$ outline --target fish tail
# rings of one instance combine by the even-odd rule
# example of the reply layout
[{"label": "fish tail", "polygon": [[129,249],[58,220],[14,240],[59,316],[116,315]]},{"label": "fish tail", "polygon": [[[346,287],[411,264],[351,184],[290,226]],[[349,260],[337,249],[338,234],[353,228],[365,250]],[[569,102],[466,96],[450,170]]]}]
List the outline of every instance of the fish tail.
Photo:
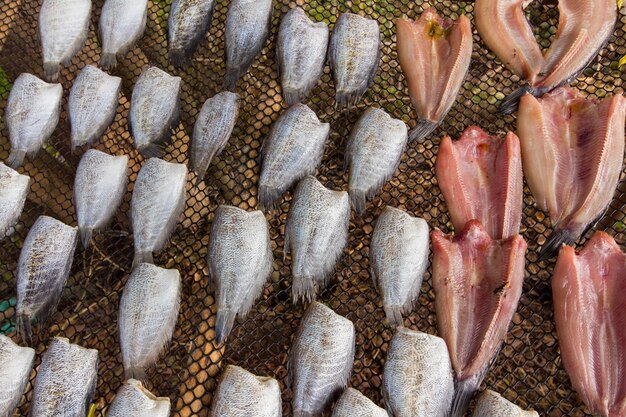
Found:
[{"label": "fish tail", "polygon": [[471,399],[477,390],[482,379],[476,383],[476,378],[470,378],[472,379],[461,381],[456,381],[455,386],[455,391],[450,414],[449,417],[463,417],[468,408]]},{"label": "fish tail", "polygon": [[160,143],[155,142],[144,146],[138,149],[139,153],[146,159],[155,157],[157,158],[161,157],[164,151],[164,146]]},{"label": "fish tail", "polygon": [[390,326],[396,327],[403,326],[404,322],[403,321],[402,309],[403,310],[402,306],[384,306],[384,308],[387,320]]},{"label": "fish tail", "polygon": [[292,284],[292,299],[294,304],[298,303],[301,300],[309,303],[313,301],[316,297],[315,286],[312,278],[308,277],[298,277],[294,276]]},{"label": "fish tail", "polygon": [[174,67],[179,68],[180,68],[186,65],[188,60],[185,51],[179,48],[173,48],[169,50],[169,56],[170,60]]},{"label": "fish tail", "polygon": [[349,193],[351,203],[355,210],[360,217],[365,212],[366,206],[366,192],[359,190],[351,190]]},{"label": "fish tail", "polygon": [[283,88],[283,97],[288,106],[292,106],[292,105],[300,103],[303,100],[304,96],[300,90],[288,87],[284,87],[286,88]]},{"label": "fish tail", "polygon": [[60,68],[60,63],[58,62],[44,62],[44,73],[45,77],[48,82],[52,82],[54,83],[58,81],[59,74]]},{"label": "fish tail", "polygon": [[535,89],[529,85],[525,85],[517,89],[512,93],[504,98],[499,107],[498,112],[505,115],[510,114],[517,111],[521,97],[528,93],[535,95],[536,93]]},{"label": "fish tail", "polygon": [[235,86],[241,75],[241,71],[239,69],[235,68],[230,68],[232,69],[227,69],[223,82],[223,87],[225,90],[232,91],[234,90]]},{"label": "fish tail", "polygon": [[16,319],[16,331],[20,339],[25,343],[29,345],[32,343],[32,336],[31,317],[27,314],[22,313],[18,311]]},{"label": "fish tail", "polygon": [[440,122],[433,122],[429,120],[419,120],[415,128],[411,129],[409,133],[409,142],[416,140],[421,140],[425,138],[429,135],[439,126]]},{"label": "fish tail", "polygon": [[107,52],[103,52],[101,56],[101,59],[100,64],[103,69],[107,70],[111,70],[115,69],[117,65],[117,61],[116,54],[114,53]]},{"label": "fish tail", "polygon": [[282,193],[277,188],[264,185],[260,185],[258,193],[260,207],[265,210],[273,209],[277,206],[277,201],[280,197]]},{"label": "fish tail", "polygon": [[571,245],[576,241],[579,236],[576,232],[569,229],[555,229],[545,242],[539,254],[538,261],[544,261],[552,258],[558,254],[563,244]]},{"label": "fish tail", "polygon": [[220,310],[217,314],[216,322],[215,327],[216,339],[217,343],[221,345],[226,339],[229,335],[234,325],[235,317],[237,312],[230,310]]},{"label": "fish tail", "polygon": [[16,169],[22,166],[24,160],[27,153],[23,150],[17,149],[11,149],[9,156],[7,161],[9,166],[14,169]]},{"label": "fish tail", "polygon": [[81,241],[85,250],[87,249],[91,240],[93,232],[93,228],[85,227],[80,229],[80,231]]},{"label": "fish tail", "polygon": [[125,379],[135,379],[141,381],[146,381],[146,374],[144,369],[140,366],[129,366],[125,371]]},{"label": "fish tail", "polygon": [[135,253],[132,266],[134,268],[138,265],[142,263],[149,263],[154,264],[152,252],[150,251],[145,252],[137,251],[136,249]]},{"label": "fish tail", "polygon": [[340,109],[347,108],[350,110],[350,108],[355,106],[361,99],[365,91],[363,91],[359,90],[349,91],[336,91],[336,109]]}]

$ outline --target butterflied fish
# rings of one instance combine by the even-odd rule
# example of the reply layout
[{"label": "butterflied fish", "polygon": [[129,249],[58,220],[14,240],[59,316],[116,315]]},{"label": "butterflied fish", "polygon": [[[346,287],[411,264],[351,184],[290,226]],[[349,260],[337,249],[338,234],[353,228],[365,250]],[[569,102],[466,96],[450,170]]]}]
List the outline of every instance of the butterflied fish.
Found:
[{"label": "butterflied fish", "polygon": [[33,158],[40,149],[45,141],[51,136],[57,125],[59,119],[63,87],[59,84],[49,84],[28,73],[22,73],[14,82],[9,95],[5,112],[5,119],[11,144],[11,150],[7,164],[14,168],[21,166],[26,155]]},{"label": "butterflied fish", "polygon": [[179,272],[174,269],[163,269],[150,264],[143,263],[135,266],[129,277],[120,300],[118,324],[118,330],[123,361],[126,377],[131,378],[145,379],[145,369],[156,362],[160,354],[170,342],[177,320],[179,309],[181,285]]},{"label": "butterflied fish", "polygon": [[93,231],[104,228],[111,220],[121,203],[127,189],[128,177],[128,159],[127,155],[113,156],[91,148],[82,157],[77,169],[74,186],[74,201],[78,223],[78,227],[82,242],[85,249],[89,244]]},{"label": "butterflied fish", "polygon": [[490,390],[486,390],[479,396],[472,417],[539,417],[538,413],[534,411],[525,411],[507,400],[499,394]]},{"label": "butterflied fish", "polygon": [[315,177],[307,176],[297,186],[288,215],[285,231],[285,244],[284,251],[285,255],[290,252],[292,256],[292,297],[295,303],[300,299],[311,301],[315,299],[317,291],[325,287],[330,274],[334,271],[335,265],[340,257],[347,242],[350,216],[350,206],[348,193],[344,191],[335,191],[325,188]]},{"label": "butterflied fish", "polygon": [[245,317],[255,301],[261,294],[264,285],[271,273],[273,258],[268,225],[264,215],[261,211],[248,212],[237,207],[221,205],[217,209],[212,225],[207,258],[210,280],[210,284],[216,293],[217,314],[216,323],[216,338],[218,343],[222,343],[229,334],[234,324],[235,316]]},{"label": "butterflied fish", "polygon": [[346,160],[345,164],[349,169],[350,173],[349,184],[349,192],[352,205],[358,214],[362,215],[366,207],[366,200],[374,196],[385,183],[392,177],[400,162],[403,151],[407,142],[407,127],[403,121],[393,118],[384,111],[374,107],[369,107],[361,116],[351,131],[346,150]]},{"label": "butterflied fish", "polygon": [[326,56],[329,37],[329,30],[327,24],[323,22],[312,22],[301,7],[294,7],[282,19],[279,30],[276,51],[281,78],[282,94],[284,99],[289,106],[300,102],[305,99],[322,75]]},{"label": "butterflied fish", "polygon": [[451,407],[454,391],[453,377],[450,361],[446,344],[441,338],[424,333],[399,327],[393,337],[390,343],[384,368],[382,389],[386,407],[390,414],[395,417],[427,416],[438,417],[447,417]]},{"label": "butterflied fish", "polygon": [[39,15],[39,36],[41,41],[45,76],[48,81],[56,82],[59,74],[60,65],[69,66],[72,59],[82,47],[88,37],[92,0],[44,0]]},{"label": "butterflied fish", "polygon": [[329,65],[333,73],[336,91],[336,108],[353,107],[359,102],[373,80],[378,69],[380,57],[380,36],[378,24],[375,20],[366,18],[352,13],[344,13],[339,16],[334,27],[328,50]]},{"label": "butterflied fish", "polygon": [[106,0],[103,7],[99,23],[99,31],[102,50],[100,65],[106,69],[112,69],[116,67],[118,58],[123,58],[127,53],[143,35],[146,26],[147,16],[148,0]]},{"label": "butterflied fish", "polygon": [[106,416],[111,417],[166,417],[170,416],[170,399],[166,397],[157,397],[145,388],[140,381],[133,379],[129,379],[119,388],[113,401],[109,407]]},{"label": "butterflied fish", "polygon": [[0,388],[0,416],[7,417],[13,416],[15,410],[19,404],[30,377],[30,374],[34,364],[35,352],[32,348],[26,347],[21,347],[13,342],[10,338],[0,333]]},{"label": "butterflied fish", "polygon": [[497,136],[488,136],[480,127],[472,126],[466,129],[459,140],[453,141],[447,135],[441,142],[437,156],[435,167],[437,181],[446,203],[455,230],[461,231],[467,222],[473,219],[479,220],[489,235],[495,239],[507,238],[519,233],[523,201],[523,185],[522,162],[519,138],[510,131],[505,138]]},{"label": "butterflied fish", "polygon": [[439,333],[446,342],[455,374],[455,392],[451,417],[463,417],[471,398],[481,383],[490,365],[495,358],[503,341],[521,295],[524,276],[526,243],[520,235],[515,235],[505,240],[493,240],[476,219],[469,222],[458,236],[446,236],[439,230],[432,231],[431,237],[433,244],[433,282],[438,329]]},{"label": "butterflied fish", "polygon": [[222,92],[207,100],[204,104],[199,114],[194,127],[190,157],[192,169],[197,173],[197,182],[203,180],[207,170],[213,158],[219,154],[226,145],[231,135],[236,123],[239,111],[239,98],[237,94],[229,92]]},{"label": "butterflied fish", "polygon": [[215,1],[213,0],[173,0],[169,14],[168,23],[168,38],[169,56],[174,66],[179,67],[183,66],[189,59],[199,44],[205,37],[210,27]]},{"label": "butterflied fish", "polygon": [[321,414],[339,394],[347,384],[352,372],[355,346],[355,330],[352,322],[321,303],[314,302],[309,305],[294,338],[289,357],[289,377],[293,396],[292,405],[294,417],[311,417]]},{"label": "butterflied fish", "polygon": [[71,126],[71,136],[72,150],[86,144],[91,145],[100,138],[111,124],[116,114],[121,86],[121,78],[112,76],[90,65],[86,65],[75,80],[69,95],[68,108],[69,119]]},{"label": "butterflied fish", "polygon": [[397,19],[397,28],[398,59],[408,83],[410,97],[419,119],[417,126],[410,133],[410,140],[420,140],[426,137],[442,122],[454,103],[470,65],[473,44],[471,24],[467,16],[461,15],[456,23],[439,16],[434,8],[427,8],[417,21]]},{"label": "butterflied fish", "polygon": [[349,387],[343,393],[334,407],[332,417],[353,417],[357,416],[362,417],[388,417],[387,411],[379,407],[357,390]]},{"label": "butterflied fish", "polygon": [[69,275],[77,242],[78,233],[76,229],[48,216],[40,216],[32,226],[25,240],[21,250],[17,266],[17,298],[16,313],[17,330],[23,340],[29,340],[31,336],[31,320],[43,321],[55,311]]},{"label": "butterflied fish", "polygon": [[563,363],[573,386],[593,415],[608,417],[620,417],[626,415],[626,348],[626,331],[624,311],[626,311],[626,282],[625,278],[626,256],[612,237],[603,232],[596,232],[579,253],[569,246],[562,246],[552,277],[552,286],[556,327]]},{"label": "butterflied fish", "polygon": [[145,162],[138,175],[134,186],[131,203],[131,217],[135,250],[134,265],[144,262],[153,263],[152,252],[157,252],[163,249],[170,237],[183,212],[186,199],[186,192],[185,188],[187,172],[185,164],[169,163],[157,158],[150,158]]},{"label": "butterflied fish", "polygon": [[274,378],[257,376],[237,366],[227,365],[222,374],[216,391],[214,395],[209,417],[282,417],[282,404],[280,386]]},{"label": "butterflied fish", "polygon": [[314,173],[322,160],[324,145],[329,135],[330,129],[330,124],[320,122],[316,115],[310,108],[303,104],[296,104],[285,111],[274,124],[268,136],[263,143],[262,158],[263,158],[259,184],[259,203],[262,208],[273,208],[277,203],[277,199],[301,179]]},{"label": "butterflied fish", "polygon": [[129,114],[129,123],[136,147],[142,155],[147,157],[158,156],[162,153],[164,146],[171,140],[171,131],[178,122],[180,109],[180,97],[181,77],[172,76],[156,67],[149,67],[142,71],[133,89]]},{"label": "butterflied fish", "polygon": [[554,230],[540,251],[540,260],[555,256],[563,243],[572,244],[602,217],[610,203],[621,174],[623,161],[626,108],[626,97],[618,95],[598,101],[584,98],[581,94],[565,86],[539,99],[527,94],[521,100],[517,123],[526,180],[538,207],[549,214]]},{"label": "butterflied fish", "polygon": [[78,417],[87,416],[96,388],[98,365],[98,351],[94,349],[88,349],[75,344],[71,344],[66,338],[54,337],[44,355],[35,380],[33,396],[30,407],[30,417]]},{"label": "butterflied fish", "polygon": [[257,56],[262,50],[268,38],[271,26],[272,8],[272,0],[233,0],[230,4],[226,20],[225,35],[225,49],[226,71],[223,84],[226,90],[232,90],[241,76],[247,72]]},{"label": "butterflied fish", "polygon": [[19,173],[0,162],[0,239],[8,236],[12,228],[18,221],[23,209],[29,189],[30,177]]},{"label": "butterflied fish", "polygon": [[387,205],[376,222],[370,246],[370,265],[372,278],[383,298],[383,303],[387,319],[391,326],[402,326],[403,322],[402,315],[410,312],[420,293],[424,273],[428,267],[429,243],[429,231],[428,224],[423,219],[414,217],[399,209]]}]

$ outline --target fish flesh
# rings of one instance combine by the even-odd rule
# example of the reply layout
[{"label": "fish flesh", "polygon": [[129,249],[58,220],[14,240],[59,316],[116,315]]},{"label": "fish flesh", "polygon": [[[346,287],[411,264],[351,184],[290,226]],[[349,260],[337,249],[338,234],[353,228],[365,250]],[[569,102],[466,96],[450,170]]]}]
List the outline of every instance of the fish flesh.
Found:
[{"label": "fish flesh", "polygon": [[163,149],[171,138],[171,131],[179,121],[180,107],[180,97],[181,77],[172,76],[156,67],[149,67],[142,71],[133,89],[129,114],[129,122],[137,150],[145,157],[155,157],[163,153]]},{"label": "fish flesh", "polygon": [[230,4],[227,15],[225,31],[225,50],[226,72],[223,84],[224,89],[233,90],[237,82],[249,69],[257,56],[262,50],[269,36],[271,26],[272,8],[272,0],[233,0]]},{"label": "fish flesh", "polygon": [[61,65],[68,67],[72,59],[82,47],[88,37],[92,1],[88,0],[44,0],[39,15],[38,27],[42,48],[44,70],[46,81],[57,82]]},{"label": "fish flesh", "polygon": [[376,222],[371,242],[369,255],[371,275],[383,299],[383,304],[387,319],[391,326],[403,326],[403,314],[408,314],[411,310],[421,291],[423,277],[429,265],[428,257],[429,253],[429,228],[426,221],[418,217],[414,217],[399,209],[387,205]]},{"label": "fish flesh", "polygon": [[279,198],[305,176],[313,174],[321,162],[323,155],[324,145],[329,135],[330,129],[330,124],[320,122],[315,113],[310,108],[303,104],[296,104],[285,111],[273,125],[268,136],[263,142],[262,157],[262,164],[259,183],[259,203],[263,209],[274,208]]},{"label": "fish flesh", "polygon": [[157,397],[145,388],[140,381],[133,379],[129,379],[118,390],[114,399],[107,411],[106,417],[168,417],[170,414],[170,399],[166,397]]},{"label": "fish flesh", "polygon": [[539,417],[538,413],[534,411],[525,411],[507,400],[499,394],[490,390],[486,390],[479,396],[472,417]]},{"label": "fish flesh", "polygon": [[310,417],[321,414],[341,392],[348,383],[353,367],[355,347],[355,332],[353,323],[346,318],[339,315],[328,307],[318,302],[312,302],[307,309],[297,331],[291,348],[288,367],[289,371],[289,378],[293,395],[292,405],[294,417]]},{"label": "fish flesh", "polygon": [[17,298],[16,313],[17,331],[22,340],[31,340],[31,321],[37,319],[40,323],[54,313],[69,275],[77,242],[78,235],[77,228],[68,226],[62,222],[50,217],[41,215],[32,226],[25,240],[19,256],[16,275],[17,279]]},{"label": "fish flesh", "polygon": [[342,13],[337,20],[331,37],[328,52],[329,65],[333,75],[336,91],[336,108],[354,107],[361,99],[374,79],[379,66],[381,41],[378,24],[375,20],[366,18],[352,13]]},{"label": "fish flesh", "polygon": [[156,362],[160,354],[170,342],[177,320],[181,295],[181,282],[179,272],[175,269],[164,269],[151,264],[143,263],[135,266],[127,281],[120,299],[118,325],[119,338],[126,378],[136,378],[145,381],[145,369]]},{"label": "fish flesh", "polygon": [[21,166],[26,155],[33,158],[55,130],[59,119],[62,94],[63,90],[61,84],[49,84],[28,73],[22,73],[15,81],[11,89],[8,99],[5,112],[5,120],[11,145],[11,150],[8,160],[8,165],[15,169]]},{"label": "fish flesh", "polygon": [[453,142],[449,136],[444,137],[440,145],[435,165],[436,178],[447,206],[455,230],[461,231],[467,222],[473,219],[479,220],[489,235],[494,239],[504,239],[519,233],[523,203],[523,184],[522,161],[519,138],[513,132],[508,132],[506,137],[490,136],[477,126],[470,126],[463,133],[459,140]]},{"label": "fish flesh", "polygon": [[397,20],[397,37],[398,57],[401,68],[407,80],[411,100],[419,119],[416,126],[409,134],[410,140],[421,140],[434,131],[444,119],[456,100],[470,65],[473,43],[471,23],[466,16],[461,15],[456,22],[440,17],[434,8],[427,8],[417,21],[401,18]]},{"label": "fish flesh", "polygon": [[334,407],[332,417],[352,417],[356,416],[363,417],[388,417],[387,411],[379,407],[357,390],[348,386],[341,396]]},{"label": "fish flesh", "polygon": [[285,256],[291,251],[292,257],[292,297],[295,303],[300,299],[310,301],[315,299],[317,291],[325,287],[328,279],[341,255],[347,243],[350,215],[350,206],[348,193],[344,191],[335,191],[325,188],[314,176],[307,176],[298,184],[291,205],[286,223],[284,252]]},{"label": "fish flesh", "polygon": [[74,82],[69,95],[68,112],[71,129],[71,142],[72,150],[84,145],[91,145],[101,137],[114,120],[116,114],[121,87],[121,78],[110,75],[90,65],[86,65],[81,71]]},{"label": "fish flesh", "polygon": [[12,229],[17,223],[24,207],[30,184],[30,177],[26,175],[21,174],[0,162],[0,240],[10,234]]},{"label": "fish flesh", "polygon": [[490,237],[478,220],[470,220],[461,233],[455,236],[447,236],[437,229],[430,235],[433,243],[433,283],[438,332],[446,342],[455,374],[455,393],[450,417],[460,417],[464,415],[471,397],[476,392],[491,364],[495,359],[517,307],[522,291],[525,267],[526,241],[518,234],[504,240],[495,240]]},{"label": "fish flesh", "polygon": [[221,344],[228,336],[233,326],[236,315],[242,318],[246,316],[256,299],[260,296],[265,283],[271,275],[273,259],[268,223],[262,211],[249,212],[233,206],[219,205],[212,224],[207,257],[210,285],[216,293],[217,316],[215,325],[217,342]]},{"label": "fish flesh", "polygon": [[585,99],[579,92],[564,86],[538,99],[529,94],[521,98],[517,126],[521,147],[523,168],[527,183],[539,208],[549,214],[554,230],[541,249],[540,261],[555,256],[563,243],[572,244],[598,221],[605,213],[612,199],[621,175],[623,162],[626,108],[626,97],[617,95],[600,100]]},{"label": "fish flesh", "polygon": [[446,344],[441,338],[417,331],[399,327],[390,342],[383,373],[382,390],[386,408],[392,417],[428,416],[437,417],[447,417],[451,407],[454,391],[454,385],[451,365]]},{"label": "fish flesh", "polygon": [[44,355],[34,383],[34,390],[30,408],[30,417],[81,417],[87,415],[96,389],[98,369],[98,351],[94,349],[89,349],[70,343],[68,339],[60,337],[54,337]]},{"label": "fish flesh", "polygon": [[406,124],[400,120],[393,118],[383,110],[371,106],[361,116],[351,131],[346,150],[345,166],[349,168],[350,175],[349,180],[349,193],[352,205],[359,216],[364,213],[366,206],[366,200],[372,198],[393,175],[399,165],[408,137]]},{"label": "fish flesh", "polygon": [[222,374],[216,391],[214,395],[209,417],[282,417],[282,404],[280,386],[274,378],[257,376],[237,366],[227,365]]},{"label": "fish flesh", "polygon": [[7,417],[13,416],[15,410],[19,404],[28,383],[33,366],[35,357],[35,353],[34,349],[27,347],[22,347],[16,344],[7,336],[0,334],[0,387],[3,387],[0,391],[0,416]]},{"label": "fish flesh", "polygon": [[226,91],[218,94],[206,100],[199,114],[194,127],[191,148],[191,153],[190,157],[192,169],[197,173],[197,183],[203,180],[210,164],[214,157],[221,153],[230,138],[238,117],[239,111],[239,95]]},{"label": "fish flesh", "polygon": [[205,37],[210,28],[215,2],[214,0],[173,0],[169,14],[168,23],[168,43],[170,60],[175,67],[182,67],[187,63],[199,44]]},{"label": "fish flesh", "polygon": [[109,223],[120,205],[127,189],[128,179],[128,155],[113,156],[94,149],[89,149],[82,157],[76,172],[74,187],[74,203],[76,210],[79,232],[84,248],[88,247],[93,231],[102,229]]},{"label": "fish flesh", "polygon": [[100,64],[102,68],[109,70],[114,69],[117,65],[117,59],[122,59],[143,35],[145,30],[147,18],[148,0],[106,0],[103,6],[99,24],[99,31],[102,48],[101,59]]},{"label": "fish flesh", "polygon": [[552,279],[552,286],[556,327],[563,363],[573,386],[593,415],[608,417],[618,417],[626,415],[626,361],[626,339],[624,310],[626,312],[626,282],[625,278],[626,256],[611,236],[603,232],[595,232],[579,253],[572,246],[563,246],[557,260]]},{"label": "fish flesh", "polygon": [[299,7],[294,7],[282,19],[279,30],[276,52],[281,80],[282,92],[283,97],[288,106],[298,103],[304,100],[322,76],[326,58],[329,36],[328,25],[324,22],[314,22],[309,19],[305,11]]},{"label": "fish flesh", "polygon": [[174,230],[184,210],[186,199],[186,192],[185,188],[187,172],[187,167],[183,164],[166,162],[157,158],[150,158],[145,162],[138,175],[134,187],[131,202],[131,218],[135,250],[134,265],[144,262],[153,263],[152,252],[157,252],[163,249]]}]

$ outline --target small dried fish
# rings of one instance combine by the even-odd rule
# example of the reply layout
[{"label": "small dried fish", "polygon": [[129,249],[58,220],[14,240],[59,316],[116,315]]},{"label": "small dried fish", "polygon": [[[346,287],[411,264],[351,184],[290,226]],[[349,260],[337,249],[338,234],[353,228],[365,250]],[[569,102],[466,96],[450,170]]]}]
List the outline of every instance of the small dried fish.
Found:
[{"label": "small dried fish", "polygon": [[129,379],[119,388],[113,401],[107,411],[106,417],[168,417],[170,414],[170,399],[166,397],[157,397],[145,388],[143,386],[141,382],[134,379]]},{"label": "small dried fish", "polygon": [[349,387],[344,392],[339,399],[334,407],[332,417],[388,417],[387,411],[379,407],[357,390]]},{"label": "small dried fish", "polygon": [[213,0],[173,0],[169,14],[168,23],[168,43],[170,60],[175,67],[181,67],[186,64],[198,45],[205,37],[210,27],[215,1]]},{"label": "small dried fish", "polygon": [[114,69],[117,64],[117,58],[122,59],[127,53],[143,35],[146,26],[147,16],[148,0],[106,0],[103,7],[99,23],[100,38],[102,46],[102,51],[100,65],[105,69]]},{"label": "small dried fish", "polygon": [[0,162],[0,239],[9,235],[13,227],[18,221],[23,209],[29,189],[30,177],[19,173]]},{"label": "small dried fish", "polygon": [[0,333],[0,388],[0,416],[5,417],[13,416],[15,410],[19,404],[28,383],[33,366],[35,357],[35,352],[32,348],[26,347],[21,347],[13,342],[10,338]]},{"label": "small dried fish", "polygon": [[510,402],[494,391],[489,390],[485,390],[479,397],[472,415],[474,417],[539,417],[538,413],[534,411],[524,411],[516,405]]}]

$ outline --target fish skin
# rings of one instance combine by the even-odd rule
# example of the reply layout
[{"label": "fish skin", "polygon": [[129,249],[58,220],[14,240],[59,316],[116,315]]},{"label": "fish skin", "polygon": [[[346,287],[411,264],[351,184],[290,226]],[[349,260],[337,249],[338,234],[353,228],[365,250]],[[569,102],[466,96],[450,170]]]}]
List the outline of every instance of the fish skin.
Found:
[{"label": "fish skin", "polygon": [[71,344],[66,338],[54,337],[44,355],[36,376],[30,410],[30,417],[83,417],[88,413],[96,388],[98,365],[98,351],[94,349],[88,349],[75,344]]},{"label": "fish skin", "polygon": [[569,246],[562,246],[552,277],[552,286],[556,327],[563,363],[573,386],[592,414],[607,417],[618,417],[626,415],[626,365],[623,359],[626,354],[625,310],[626,306],[626,283],[624,272],[626,265],[626,256],[611,236],[603,232],[595,232],[580,252]]},{"label": "fish skin", "polygon": [[233,0],[230,4],[227,15],[225,31],[225,50],[226,72],[223,84],[224,89],[232,91],[238,81],[249,69],[257,56],[263,49],[269,36],[271,25],[272,9],[272,0]]},{"label": "fish skin", "polygon": [[472,417],[539,417],[538,413],[534,411],[525,411],[513,403],[507,400],[499,394],[490,390],[485,390],[479,397],[473,412]]},{"label": "fish skin", "polygon": [[436,178],[449,211],[455,230],[460,231],[468,221],[475,219],[479,220],[489,235],[495,239],[504,239],[519,233],[523,203],[523,180],[521,151],[519,138],[513,132],[508,132],[506,137],[490,136],[477,126],[469,126],[458,140],[454,141],[447,135],[440,144],[435,165]]},{"label": "fish skin", "polygon": [[41,41],[45,78],[51,82],[57,82],[61,65],[68,67],[72,59],[82,47],[88,37],[91,11],[91,0],[44,0],[40,12],[38,21],[39,37]]},{"label": "fish skin", "polygon": [[82,157],[76,172],[73,195],[78,223],[78,228],[84,248],[88,247],[93,231],[102,229],[108,225],[121,203],[127,189],[128,181],[128,155],[113,156],[94,149],[89,149]]},{"label": "fish skin", "polygon": [[35,357],[35,353],[34,349],[27,347],[22,347],[13,342],[10,338],[0,333],[0,387],[3,387],[0,391],[0,416],[7,417],[13,416],[15,410],[19,404],[27,386],[33,366]]},{"label": "fish skin", "polygon": [[137,150],[145,157],[149,158],[162,155],[165,145],[171,141],[171,131],[179,121],[180,107],[180,97],[181,77],[172,76],[156,67],[149,67],[143,70],[133,89],[129,114],[129,123]]},{"label": "fish skin", "polygon": [[338,109],[354,107],[360,101],[372,82],[377,72],[380,59],[380,48],[381,44],[378,24],[375,20],[366,18],[352,13],[342,13],[337,20],[333,30],[328,49],[328,59],[330,68],[333,74],[336,91],[336,108]]},{"label": "fish skin", "polygon": [[187,172],[185,164],[170,163],[157,158],[150,158],[145,162],[138,175],[133,190],[131,202],[131,214],[135,251],[134,266],[144,262],[153,263],[152,253],[162,250],[167,243],[177,224],[183,212],[186,201],[186,192],[185,188]]},{"label": "fish skin", "polygon": [[5,118],[11,144],[11,151],[7,161],[8,165],[15,169],[21,166],[26,155],[33,158],[56,129],[60,114],[62,94],[63,90],[61,84],[49,84],[28,73],[22,73],[15,81],[9,95],[6,107]]},{"label": "fish skin", "polygon": [[217,94],[205,102],[199,114],[194,127],[192,140],[190,157],[192,169],[197,173],[196,185],[203,180],[207,170],[214,157],[220,154],[230,138],[239,114],[239,95],[227,91]]},{"label": "fish skin", "polygon": [[282,96],[289,107],[304,100],[317,83],[323,73],[327,52],[329,37],[328,25],[324,22],[313,22],[302,8],[294,7],[283,18],[280,25],[276,50],[277,59],[281,78]]},{"label": "fish skin", "polygon": [[471,23],[466,16],[461,15],[456,22],[440,17],[434,8],[427,8],[418,20],[398,19],[397,24],[398,59],[408,84],[410,97],[419,119],[417,126],[409,132],[410,140],[422,140],[438,127],[454,104],[470,66],[473,43]]},{"label": "fish skin", "polygon": [[348,193],[344,191],[335,191],[325,188],[314,176],[306,176],[297,186],[291,205],[286,223],[284,252],[285,256],[291,251],[292,257],[291,268],[293,277],[292,288],[292,296],[294,303],[301,299],[309,302],[315,299],[317,291],[325,287],[329,278],[347,243],[350,215],[350,206]]},{"label": "fish skin", "polygon": [[261,170],[259,184],[259,203],[261,208],[268,209],[274,208],[278,203],[279,198],[303,178],[314,173],[321,162],[325,143],[329,135],[330,129],[330,124],[320,122],[316,114],[310,108],[303,104],[295,104],[283,112],[273,125],[268,136],[263,142]]},{"label": "fish skin", "polygon": [[114,399],[108,408],[106,416],[111,417],[169,417],[171,405],[169,397],[157,397],[145,388],[140,381],[133,379],[128,379],[118,390]]},{"label": "fish skin", "polygon": [[292,405],[294,417],[310,417],[321,414],[343,390],[348,383],[353,367],[355,344],[355,332],[353,323],[346,318],[339,315],[327,306],[314,301],[307,308],[295,336],[291,347],[288,367],[290,384],[293,395]]},{"label": "fish skin", "polygon": [[133,378],[145,380],[145,370],[156,362],[171,340],[177,320],[181,295],[181,281],[179,272],[175,269],[164,269],[151,264],[142,263],[134,267],[127,281],[120,299],[118,325],[118,331],[126,379]]},{"label": "fish skin", "polygon": [[90,65],[86,65],[75,80],[69,94],[68,107],[68,116],[71,127],[71,141],[72,151],[85,144],[91,145],[101,137],[114,120],[117,110],[121,86],[121,78],[110,75]]},{"label": "fish skin", "polygon": [[16,225],[23,210],[27,195],[29,190],[30,180],[29,176],[20,174],[11,168],[0,162],[0,240],[9,235],[12,228]]},{"label": "fish skin", "polygon": [[447,236],[437,229],[430,234],[433,245],[433,286],[435,293],[435,304],[439,334],[446,341],[455,375],[455,394],[450,417],[463,417],[471,398],[480,385],[491,364],[495,359],[506,334],[520,298],[524,279],[526,243],[519,234],[505,240],[492,240],[478,220],[471,220],[459,235]]},{"label": "fish skin", "polygon": [[46,216],[40,216],[30,229],[20,253],[16,271],[17,289],[16,322],[17,332],[21,339],[30,341],[31,335],[31,321],[36,318],[40,323],[55,312],[63,290],[69,275],[78,238],[77,228],[69,226],[53,218]]},{"label": "fish skin", "polygon": [[107,70],[113,70],[117,65],[117,58],[122,59],[143,35],[145,30],[147,18],[148,0],[106,0],[103,6],[99,24],[99,32],[102,49],[100,66]]},{"label": "fish skin", "polygon": [[211,230],[207,258],[210,285],[216,293],[217,314],[215,327],[217,344],[221,344],[228,336],[233,326],[236,316],[245,317],[262,292],[264,286],[273,271],[273,257],[268,223],[263,213],[259,210],[250,212],[232,206],[220,205],[216,211]]},{"label": "fish skin", "polygon": [[361,116],[351,131],[346,148],[345,166],[349,168],[349,191],[351,203],[358,215],[362,215],[366,208],[366,201],[372,198],[393,175],[400,163],[403,152],[407,142],[408,129],[405,123],[392,117],[384,111],[374,107],[369,107]]},{"label": "fish skin", "polygon": [[555,256],[563,243],[572,244],[603,216],[612,199],[622,171],[624,147],[624,120],[626,116],[626,97],[618,95],[598,101],[585,99],[581,94],[568,87],[562,87],[538,99],[528,94],[521,99],[517,125],[522,154],[522,160],[526,181],[534,197],[536,205],[550,216],[554,230],[541,250],[539,259],[544,260]]},{"label": "fish skin", "polygon": [[413,308],[415,302],[420,294],[423,278],[429,264],[429,228],[426,221],[418,217],[414,217],[399,209],[387,205],[377,220],[372,237],[369,256],[371,273],[374,283],[382,297],[387,320],[391,326],[403,326],[403,314],[408,314]]},{"label": "fish skin", "polygon": [[215,2],[214,0],[173,0],[170,11],[168,21],[168,40],[169,56],[170,60],[175,67],[181,67],[188,63],[189,59],[200,43],[205,37],[210,28]]},{"label": "fish skin", "polygon": [[341,396],[334,407],[332,417],[352,417],[356,416],[363,417],[389,417],[386,411],[375,404],[356,389],[348,387]]},{"label": "fish skin", "polygon": [[391,417],[407,417],[420,416],[447,417],[451,407],[454,390],[453,375],[447,348],[443,339],[421,332],[399,327],[393,337],[390,343],[384,368],[382,382],[382,391],[386,407]]},{"label": "fish skin", "polygon": [[222,373],[217,389],[214,394],[209,417],[282,417],[282,404],[280,386],[274,378],[257,376],[240,367],[228,364]]}]

